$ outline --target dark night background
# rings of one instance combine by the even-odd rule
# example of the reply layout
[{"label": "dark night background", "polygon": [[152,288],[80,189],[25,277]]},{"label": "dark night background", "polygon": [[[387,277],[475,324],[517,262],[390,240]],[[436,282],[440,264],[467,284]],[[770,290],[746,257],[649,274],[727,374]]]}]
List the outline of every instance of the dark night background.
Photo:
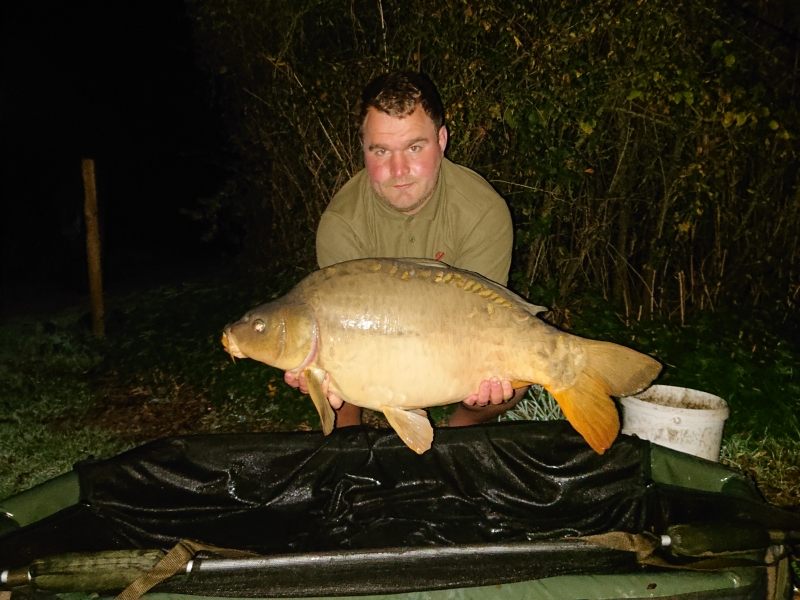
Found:
[{"label": "dark night background", "polygon": [[213,196],[226,180],[221,121],[210,84],[195,61],[190,24],[181,0],[122,3],[82,0],[78,2],[4,2],[1,15],[2,75],[0,93],[1,210],[0,217],[2,292],[1,316],[44,309],[78,301],[87,294],[81,158],[95,159],[103,238],[104,282],[108,291],[175,276],[185,270],[201,271],[225,254],[222,247],[200,241],[204,227],[179,211],[196,207],[198,198]]}]

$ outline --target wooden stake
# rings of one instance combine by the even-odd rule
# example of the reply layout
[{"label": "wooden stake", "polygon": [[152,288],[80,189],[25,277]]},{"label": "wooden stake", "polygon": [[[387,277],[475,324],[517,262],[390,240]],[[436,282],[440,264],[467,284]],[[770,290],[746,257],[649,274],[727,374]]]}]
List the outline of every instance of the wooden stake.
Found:
[{"label": "wooden stake", "polygon": [[93,159],[82,159],[82,170],[85,194],[85,205],[84,209],[86,228],[86,243],[93,333],[99,338],[103,338],[105,334],[104,325],[104,310],[102,284],[101,257],[97,201],[95,178],[95,166]]}]

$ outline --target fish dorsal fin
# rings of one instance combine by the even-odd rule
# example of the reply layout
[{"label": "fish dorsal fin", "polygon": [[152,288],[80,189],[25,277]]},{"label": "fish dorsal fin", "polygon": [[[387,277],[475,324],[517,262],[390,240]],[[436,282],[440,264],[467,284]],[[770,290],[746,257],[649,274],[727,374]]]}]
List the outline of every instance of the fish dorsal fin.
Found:
[{"label": "fish dorsal fin", "polygon": [[550,309],[547,307],[532,304],[527,302],[523,300],[524,307],[526,311],[535,316],[541,313],[548,312]]},{"label": "fish dorsal fin", "polygon": [[335,414],[333,409],[328,401],[327,397],[323,390],[323,385],[326,374],[326,370],[310,367],[304,371],[311,398],[319,414],[324,435],[328,435],[334,429]]},{"label": "fish dorsal fin", "polygon": [[430,448],[433,438],[433,429],[425,412],[421,410],[408,410],[395,407],[381,407],[388,422],[407,445],[418,454],[422,454]]},{"label": "fish dorsal fin", "polygon": [[394,259],[400,262],[405,262],[412,263],[419,266],[423,267],[432,268],[450,268],[450,265],[441,261],[437,261],[432,259],[422,258],[415,258],[411,259]]}]

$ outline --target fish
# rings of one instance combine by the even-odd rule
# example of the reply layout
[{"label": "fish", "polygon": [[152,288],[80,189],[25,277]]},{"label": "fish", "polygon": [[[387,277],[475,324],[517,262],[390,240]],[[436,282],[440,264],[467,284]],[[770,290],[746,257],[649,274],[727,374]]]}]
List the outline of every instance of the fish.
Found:
[{"label": "fish", "polygon": [[619,432],[619,416],[613,397],[630,396],[649,386],[662,370],[660,361],[623,345],[580,337],[551,326],[537,315],[547,311],[481,275],[427,259],[370,258],[342,262],[311,273],[284,296],[253,309],[223,329],[222,344],[232,358],[250,358],[291,373],[305,373],[312,400],[319,414],[324,435],[331,433],[336,417],[322,389],[327,376],[329,390],[353,405],[381,412],[403,441],[419,455],[430,448],[435,433],[424,409],[462,401],[477,390],[482,381],[495,377],[513,382],[515,387],[539,383],[556,399],[568,421],[599,455],[610,447]]}]

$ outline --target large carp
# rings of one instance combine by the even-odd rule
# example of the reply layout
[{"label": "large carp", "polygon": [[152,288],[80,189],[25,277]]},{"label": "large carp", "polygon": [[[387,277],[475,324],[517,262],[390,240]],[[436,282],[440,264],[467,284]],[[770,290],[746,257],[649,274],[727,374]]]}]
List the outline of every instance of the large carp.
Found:
[{"label": "large carp", "polygon": [[226,327],[221,341],[232,357],[254,359],[286,371],[304,372],[326,436],[333,429],[335,415],[323,392],[323,380],[329,374],[329,390],[355,405],[383,412],[390,424],[410,448],[420,454],[430,448],[434,433],[423,408],[457,402],[475,392],[481,382],[495,376],[510,381],[542,384],[558,402],[568,420],[596,452],[603,453],[616,438],[619,428],[618,412],[611,396],[627,396],[646,388],[662,369],[658,360],[620,345],[581,338],[558,330],[535,316],[546,309],[530,304],[505,288],[479,275],[432,261],[415,259],[362,259],[337,264],[312,273],[284,297],[250,310],[242,319]]}]

